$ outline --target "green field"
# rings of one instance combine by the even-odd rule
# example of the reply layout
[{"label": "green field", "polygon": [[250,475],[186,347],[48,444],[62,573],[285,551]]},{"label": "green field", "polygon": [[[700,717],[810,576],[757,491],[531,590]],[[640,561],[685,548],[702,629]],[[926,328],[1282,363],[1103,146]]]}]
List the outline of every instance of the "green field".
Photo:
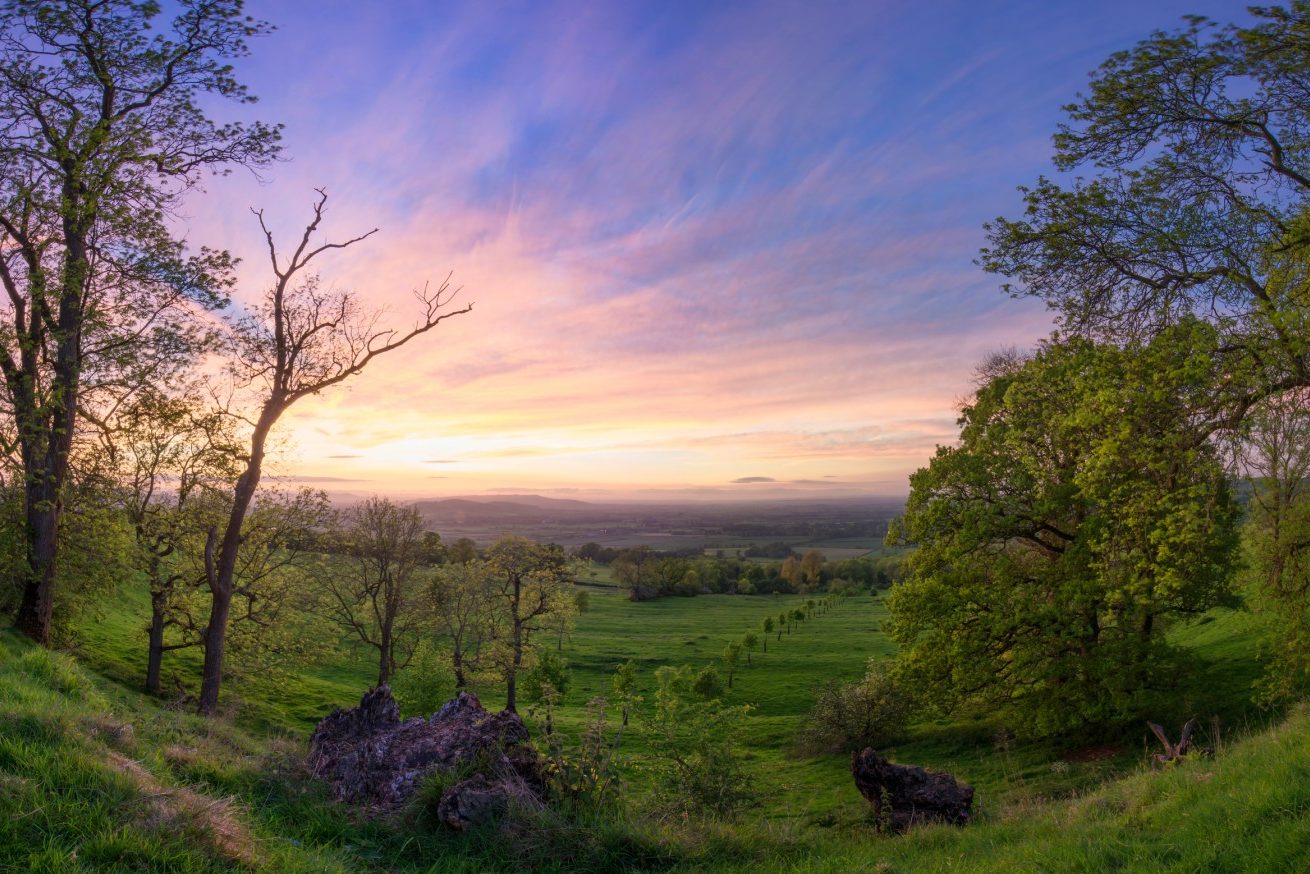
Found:
[{"label": "green field", "polygon": [[[85,623],[79,634],[79,666],[32,648],[9,632],[0,639],[0,677],[7,678],[0,718],[0,786],[10,787],[8,831],[0,829],[0,865],[68,870],[108,865],[107,858],[177,858],[175,870],[210,870],[216,856],[151,828],[119,759],[138,760],[154,781],[227,804],[273,870],[474,870],[547,864],[544,857],[509,856],[474,837],[455,838],[412,822],[365,823],[323,797],[322,788],[295,769],[309,730],[333,706],[354,704],[373,676],[368,655],[342,645],[325,662],[287,673],[234,678],[227,691],[227,717],[213,725],[135,693],[141,673],[145,595],[127,588],[108,611]],[[890,655],[881,600],[864,594],[844,599],[754,655],[726,700],[754,707],[739,736],[762,802],[732,825],[609,824],[586,837],[587,852],[562,863],[559,870],[609,870],[641,860],[656,868],[845,871],[885,861],[891,870],[1162,870],[1139,860],[1215,860],[1194,846],[1165,854],[1166,809],[1185,819],[1187,805],[1202,803],[1206,782],[1235,792],[1228,754],[1167,775],[1140,773],[1121,783],[1114,778],[1143,771],[1145,732],[1134,727],[1088,748],[1073,741],[1026,744],[1006,739],[987,715],[916,725],[907,741],[888,751],[893,758],[951,771],[978,788],[976,824],[963,831],[933,829],[896,841],[877,837],[842,756],[800,757],[792,751],[795,733],[822,682],[859,676],[870,657]],[[607,692],[615,664],[637,660],[647,692],[657,666],[713,663],[727,642],[802,599],[792,596],[706,596],[631,603],[618,588],[590,585],[591,606],[562,645],[573,674],[559,723],[565,731],[578,731],[588,698]],[[1174,633],[1194,653],[1192,673],[1183,679],[1176,712],[1159,714],[1163,722],[1202,716],[1206,744],[1222,750],[1276,749],[1295,773],[1310,773],[1307,718],[1298,717],[1271,735],[1258,735],[1271,719],[1248,707],[1258,632],[1249,614],[1222,611]],[[629,797],[640,809],[649,752],[639,721],[625,734],[621,759]],[[1278,818],[1305,807],[1308,789],[1277,788],[1268,769],[1260,771]],[[1204,809],[1246,840],[1261,841],[1256,823],[1209,803]],[[1086,844],[1112,829],[1127,830],[1098,856]],[[194,653],[171,657],[169,670],[185,676],[197,667]],[[500,706],[500,691],[479,690],[489,708]],[[1304,817],[1287,826],[1304,847]],[[133,725],[127,740],[112,726]],[[1180,862],[1179,870],[1212,870]],[[80,863],[65,866],[74,848]]]}]

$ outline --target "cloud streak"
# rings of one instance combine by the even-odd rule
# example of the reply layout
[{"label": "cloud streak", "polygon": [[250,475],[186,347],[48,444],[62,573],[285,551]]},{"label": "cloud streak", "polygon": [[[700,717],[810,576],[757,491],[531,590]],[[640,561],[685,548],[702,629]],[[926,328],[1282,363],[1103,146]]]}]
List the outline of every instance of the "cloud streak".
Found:
[{"label": "cloud streak", "polygon": [[954,419],[975,362],[998,346],[1030,345],[1050,330],[1050,318],[1037,303],[1008,300],[972,263],[985,219],[1020,207],[1013,187],[1045,171],[1057,111],[1106,53],[1193,10],[1231,17],[1231,4],[1208,2],[1065,4],[868,3],[650,4],[539,3],[509,8],[487,3],[396,1],[384,14],[358,3],[255,0],[250,12],[290,25],[256,44],[244,76],[261,99],[257,115],[287,121],[290,162],[272,168],[267,184],[239,175],[220,181],[190,206],[189,237],[243,254],[242,296],[266,287],[258,236],[245,207],[265,205],[280,234],[297,233],[313,186],[327,185],[333,196],[327,226],[338,237],[379,225],[381,234],[323,264],[325,279],[356,291],[397,326],[412,318],[412,289],[451,270],[475,309],[365,373],[350,389],[311,399],[288,420],[296,470],[418,493],[428,488],[424,465],[449,465],[444,491],[573,489],[732,489],[734,473],[751,464],[798,488],[904,491],[904,477],[955,435]]}]

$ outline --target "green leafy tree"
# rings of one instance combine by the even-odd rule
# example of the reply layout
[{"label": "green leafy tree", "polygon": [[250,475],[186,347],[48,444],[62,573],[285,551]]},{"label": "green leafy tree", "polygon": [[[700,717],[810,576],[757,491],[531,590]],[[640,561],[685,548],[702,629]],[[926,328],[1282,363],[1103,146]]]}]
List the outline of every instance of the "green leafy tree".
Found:
[{"label": "green leafy tree", "polygon": [[722,661],[727,674],[727,686],[729,689],[733,688],[734,676],[740,661],[742,650],[742,644],[738,642],[730,642],[725,648],[722,654]]},{"label": "green leafy tree", "polygon": [[425,572],[423,519],[413,507],[402,507],[385,498],[374,497],[347,511],[347,528],[340,533],[340,549],[324,570],[322,585],[326,615],[351,639],[378,652],[377,686],[387,685],[398,668],[403,668],[411,658],[427,625],[422,605],[426,585]]},{"label": "green leafy tree", "polygon": [[493,606],[503,633],[495,643],[492,656],[506,684],[506,710],[516,712],[518,675],[534,647],[532,638],[554,615],[574,609],[571,587],[574,570],[563,550],[555,544],[539,544],[524,538],[504,536],[488,550],[487,560],[492,579]]},{"label": "green leafy tree", "polygon": [[915,702],[908,689],[886,662],[871,658],[865,676],[856,683],[830,683],[821,688],[814,705],[804,722],[798,737],[798,746],[808,754],[847,753],[869,747],[880,748],[895,741],[901,737],[914,710]]},{"label": "green leafy tree", "polygon": [[566,659],[558,653],[544,648],[536,656],[531,667],[524,677],[524,694],[530,702],[541,702],[544,688],[553,688],[562,699],[571,684],[571,673]]},{"label": "green leafy tree", "polygon": [[742,637],[741,645],[746,654],[747,666],[751,667],[751,652],[759,646],[759,637],[753,633],[749,632]]},{"label": "green leafy tree", "polygon": [[902,663],[931,702],[950,710],[972,705],[998,709],[1030,733],[1041,734],[1138,715],[1175,682],[1176,667],[1164,633],[1171,619],[1199,614],[1228,600],[1236,557],[1235,508],[1215,445],[1197,428],[1192,405],[1216,380],[1215,332],[1203,323],[1187,321],[1139,347],[1099,346],[1085,340],[1045,345],[1033,358],[996,365],[962,413],[959,447],[940,447],[930,465],[911,476],[911,493],[900,531],[918,547],[909,560],[909,577],[890,592],[891,635],[902,646]]},{"label": "green leafy tree", "polygon": [[22,467],[26,564],[17,614],[17,628],[39,642],[48,643],[55,596],[59,533],[73,450],[85,414],[100,412],[126,385],[150,384],[158,374],[153,365],[190,354],[189,341],[200,334],[191,311],[221,307],[232,278],[227,255],[205,251],[190,257],[169,228],[169,217],[209,172],[265,164],[276,156],[278,131],[262,124],[216,123],[205,112],[218,97],[246,103],[252,99],[233,76],[229,62],[246,54],[246,40],[268,31],[267,25],[246,16],[236,0],[178,0],[172,25],[159,26],[160,3],[21,0],[0,4],[0,273],[0,315],[7,324],[0,332],[0,375]]},{"label": "green leafy tree", "polygon": [[427,596],[427,612],[439,634],[449,646],[450,669],[456,690],[465,690],[478,675],[486,662],[491,643],[497,638],[502,618],[496,608],[496,578],[492,568],[484,561],[475,559],[467,562],[455,561],[436,569],[430,578]]},{"label": "green leafy tree", "polygon": [[1266,622],[1271,626],[1266,671],[1258,687],[1259,698],[1266,704],[1278,704],[1302,698],[1310,687],[1310,398],[1304,390],[1265,400],[1248,418],[1248,428],[1238,444],[1240,465],[1246,470],[1251,492],[1244,532],[1255,599]]},{"label": "green leafy tree", "polygon": [[754,782],[744,766],[744,758],[736,742],[749,711],[748,707],[726,707],[718,699],[706,700],[694,691],[695,680],[688,665],[677,668],[662,666],[655,671],[656,686],[653,711],[645,721],[646,735],[655,765],[656,798],[674,813],[730,820],[759,799]]},{"label": "green leafy tree", "polygon": [[467,537],[461,537],[452,543],[448,550],[448,560],[454,563],[465,564],[478,559],[478,550],[475,542]]},{"label": "green leafy tree", "polygon": [[1026,211],[1021,219],[998,219],[987,228],[991,245],[982,251],[981,264],[1009,279],[1008,292],[1039,297],[1060,312],[1065,331],[1123,341],[1148,338],[1187,315],[1210,321],[1222,339],[1211,348],[1226,361],[1227,377],[1205,388],[1213,409],[1204,411],[1212,429],[1234,428],[1259,397],[1310,384],[1310,297],[1301,278],[1310,255],[1310,136],[1310,91],[1304,87],[1310,64],[1305,45],[1310,29],[1310,3],[1298,0],[1287,6],[1251,7],[1253,19],[1241,26],[1220,26],[1202,17],[1191,17],[1180,31],[1154,33],[1129,50],[1112,54],[1095,74],[1085,94],[1064,109],[1069,119],[1056,132],[1054,164],[1074,181],[1063,184],[1044,178],[1025,190]]},{"label": "green leafy tree", "polygon": [[691,691],[702,700],[709,701],[722,698],[726,692],[724,683],[717,669],[712,665],[706,665],[696,673],[691,685]]},{"label": "green leafy tree", "polygon": [[616,667],[611,683],[613,694],[620,704],[622,725],[626,727],[629,722],[631,711],[641,700],[638,694],[637,679],[637,664],[634,660],[630,660]]},{"label": "green leafy tree", "polygon": [[766,617],[762,620],[761,624],[763,651],[767,654],[767,641],[768,637],[774,630],[775,624],[772,617]]}]

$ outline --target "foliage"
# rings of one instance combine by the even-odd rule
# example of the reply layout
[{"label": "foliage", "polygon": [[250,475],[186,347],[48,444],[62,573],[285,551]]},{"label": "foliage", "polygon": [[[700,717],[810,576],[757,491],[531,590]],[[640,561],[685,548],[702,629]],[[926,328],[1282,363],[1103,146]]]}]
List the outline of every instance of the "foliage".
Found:
[{"label": "foliage", "polygon": [[1258,698],[1270,705],[1303,698],[1310,689],[1310,411],[1305,390],[1269,399],[1252,410],[1244,436],[1238,441],[1239,461],[1247,472],[1251,495],[1243,531],[1253,580],[1255,601],[1273,631],[1268,646],[1266,673],[1258,688]]},{"label": "foliage", "polygon": [[1211,428],[1236,427],[1254,400],[1310,383],[1310,346],[1306,342],[1310,303],[1304,279],[1310,244],[1306,215],[1310,202],[1310,94],[1303,86],[1310,64],[1304,45],[1310,30],[1310,3],[1298,0],[1285,7],[1252,7],[1253,23],[1224,27],[1194,16],[1177,32],[1156,32],[1129,50],[1113,53],[1094,75],[1086,94],[1065,108],[1068,118],[1055,135],[1055,164],[1061,171],[1093,170],[1064,187],[1044,177],[1025,191],[1026,213],[1020,220],[998,219],[988,227],[991,246],[982,252],[982,265],[1013,280],[1011,293],[1038,296],[1060,311],[1067,331],[1120,340],[1145,339],[1189,316],[1208,320],[1223,339],[1211,348],[1225,360],[1227,377],[1206,387]]},{"label": "foliage", "polygon": [[430,579],[427,596],[426,613],[449,647],[450,669],[454,676],[456,688],[461,690],[478,679],[491,642],[496,639],[501,619],[494,608],[494,578],[489,566],[483,561],[471,559],[463,562],[454,561],[435,570]]},{"label": "foliage", "polygon": [[165,380],[201,346],[193,341],[206,335],[196,312],[223,306],[232,281],[230,256],[206,250],[190,256],[169,225],[176,208],[207,173],[266,164],[277,155],[278,131],[263,124],[215,123],[206,112],[221,97],[241,103],[253,100],[234,77],[228,61],[246,54],[246,40],[269,31],[267,25],[244,14],[239,2],[182,0],[170,25],[159,26],[160,3],[59,3],[26,1],[0,4],[0,166],[0,236],[5,294],[0,303],[7,329],[0,333],[0,369],[4,390],[3,410],[13,419],[24,490],[28,572],[18,613],[20,626],[37,641],[48,642],[55,592],[61,509],[82,430],[139,389]]},{"label": "foliage", "polygon": [[544,688],[553,688],[561,697],[566,694],[571,683],[567,660],[557,652],[549,649],[542,649],[536,656],[530,668],[524,676],[523,683],[524,696],[530,703],[542,700]]},{"label": "foliage", "polygon": [[691,682],[690,691],[702,700],[709,701],[723,698],[726,692],[726,687],[717,669],[712,665],[706,665],[697,672]]},{"label": "foliage", "polygon": [[456,687],[455,680],[445,653],[433,641],[425,640],[418,644],[407,664],[398,670],[391,682],[390,686],[403,716],[430,716],[455,695]]},{"label": "foliage", "polygon": [[653,712],[647,715],[645,726],[650,734],[649,745],[657,763],[656,780],[657,802],[664,812],[723,819],[733,818],[758,800],[754,782],[745,769],[735,739],[750,708],[725,706],[717,700],[702,701],[694,692],[694,681],[689,666],[676,668],[665,666],[657,669]]},{"label": "foliage", "polygon": [[868,747],[880,748],[892,743],[903,736],[914,710],[913,694],[888,666],[887,662],[874,657],[870,659],[865,677],[854,683],[829,682],[819,692],[813,708],[806,717],[798,734],[798,747],[808,754],[852,752]]},{"label": "foliage", "polygon": [[489,604],[503,633],[493,640],[488,654],[507,684],[507,709],[514,712],[517,702],[517,683],[519,673],[534,651],[533,635],[545,628],[547,623],[577,608],[570,589],[574,570],[561,548],[552,544],[539,544],[526,539],[507,535],[498,540],[488,551],[485,568],[488,575]]},{"label": "foliage", "polygon": [[1193,403],[1215,382],[1214,331],[1203,323],[1185,322],[1146,345],[1122,348],[1076,340],[1046,345],[1028,361],[1011,363],[986,380],[962,413],[960,446],[939,449],[929,466],[914,473],[902,533],[919,547],[909,560],[910,577],[890,593],[891,634],[903,647],[902,663],[926,702],[950,711],[974,704],[999,709],[1025,731],[1042,734],[1138,715],[1177,680],[1163,632],[1169,618],[1199,614],[1231,599],[1230,580],[1236,559],[1235,508],[1216,449],[1195,427]]},{"label": "foliage", "polygon": [[621,783],[617,756],[622,740],[622,729],[611,734],[608,719],[608,701],[603,697],[595,697],[588,702],[584,728],[574,751],[566,749],[567,740],[560,731],[552,731],[547,736],[547,752],[544,767],[548,790],[553,799],[564,804],[571,811],[611,810],[620,803]]},{"label": "foliage", "polygon": [[347,511],[347,528],[338,533],[337,560],[332,562],[321,581],[325,613],[351,640],[377,650],[379,666],[377,685],[388,684],[393,673],[409,662],[424,630],[421,595],[425,582],[423,519],[413,507],[400,507],[388,499],[373,497]]}]

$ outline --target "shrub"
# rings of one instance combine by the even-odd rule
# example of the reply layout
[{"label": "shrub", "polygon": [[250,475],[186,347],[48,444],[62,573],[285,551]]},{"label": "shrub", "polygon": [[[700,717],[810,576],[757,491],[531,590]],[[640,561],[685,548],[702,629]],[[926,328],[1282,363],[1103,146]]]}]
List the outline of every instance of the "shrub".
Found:
[{"label": "shrub", "polygon": [[420,644],[410,662],[395,675],[391,684],[393,695],[405,716],[421,715],[429,716],[455,695],[455,680],[444,655],[432,644],[425,642]]},{"label": "shrub", "polygon": [[797,740],[799,749],[808,754],[843,752],[887,745],[901,735],[914,709],[913,698],[894,674],[882,664],[871,658],[866,676],[857,682],[848,684],[831,683],[822,688]]}]

